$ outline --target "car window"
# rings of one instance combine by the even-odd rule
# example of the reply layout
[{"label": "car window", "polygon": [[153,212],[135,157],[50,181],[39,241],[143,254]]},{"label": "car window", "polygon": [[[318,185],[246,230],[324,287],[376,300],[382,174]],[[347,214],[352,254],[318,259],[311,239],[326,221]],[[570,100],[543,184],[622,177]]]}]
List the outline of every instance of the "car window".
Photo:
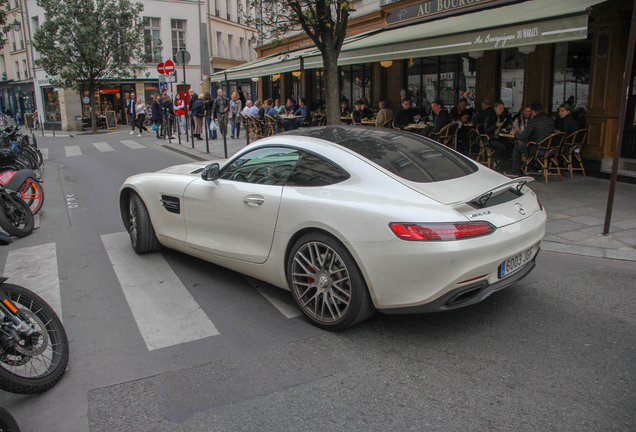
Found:
[{"label": "car window", "polygon": [[278,147],[266,147],[253,150],[240,156],[234,160],[221,171],[220,178],[235,181],[260,184],[275,185],[283,185],[294,167],[300,158],[301,152],[295,149]]},{"label": "car window", "polygon": [[304,152],[301,159],[296,165],[288,179],[286,185],[291,186],[325,186],[341,182],[349,178],[349,174],[332,162],[315,154]]},{"label": "car window", "polygon": [[479,169],[475,163],[438,143],[413,133],[381,128],[327,126],[318,128],[305,128],[287,132],[283,135],[296,135],[320,138],[343,146],[398,176],[413,182],[434,182],[448,180],[465,176],[475,172]]}]

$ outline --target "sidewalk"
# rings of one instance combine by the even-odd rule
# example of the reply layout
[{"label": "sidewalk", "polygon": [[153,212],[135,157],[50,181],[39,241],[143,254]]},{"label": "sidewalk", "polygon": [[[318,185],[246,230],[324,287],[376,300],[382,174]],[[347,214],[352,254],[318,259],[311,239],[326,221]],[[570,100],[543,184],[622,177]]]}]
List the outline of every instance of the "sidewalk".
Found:
[{"label": "sidewalk", "polygon": [[[541,248],[548,251],[579,255],[632,261],[636,261],[636,184],[617,183],[609,236],[602,235],[610,181],[576,173],[571,180],[568,173],[563,175],[563,181],[552,178],[547,186],[542,177],[528,184],[537,194],[548,214],[547,233]],[[180,145],[175,141],[171,144],[162,140],[156,140],[157,144],[198,160],[224,159],[223,139],[209,140],[209,153],[206,152],[205,141],[196,141],[194,150],[191,142]],[[230,157],[247,144],[244,137],[238,140],[227,137],[228,157]]]}]

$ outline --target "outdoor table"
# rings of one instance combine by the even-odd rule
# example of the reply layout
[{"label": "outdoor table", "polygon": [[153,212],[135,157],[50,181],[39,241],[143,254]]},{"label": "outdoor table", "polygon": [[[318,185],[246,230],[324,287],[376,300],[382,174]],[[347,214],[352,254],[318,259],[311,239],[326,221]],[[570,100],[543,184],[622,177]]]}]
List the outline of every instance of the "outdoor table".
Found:
[{"label": "outdoor table", "polygon": [[375,121],[371,120],[364,120],[360,122],[362,123],[360,124],[370,126],[375,126]]},{"label": "outdoor table", "polygon": [[502,137],[510,139],[514,139],[514,135],[510,133],[499,133],[499,136]]},{"label": "outdoor table", "polygon": [[280,116],[281,119],[286,120],[294,120],[304,117],[302,116],[295,116],[291,115],[293,116]]},{"label": "outdoor table", "polygon": [[405,127],[405,129],[407,129],[420,130],[425,128],[429,125],[425,124],[410,124]]}]

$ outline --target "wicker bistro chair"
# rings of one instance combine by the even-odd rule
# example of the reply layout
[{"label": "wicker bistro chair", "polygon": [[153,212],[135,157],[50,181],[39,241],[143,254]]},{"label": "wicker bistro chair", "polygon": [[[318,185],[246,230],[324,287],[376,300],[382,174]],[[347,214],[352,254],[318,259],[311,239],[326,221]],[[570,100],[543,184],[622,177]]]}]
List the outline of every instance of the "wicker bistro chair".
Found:
[{"label": "wicker bistro chair", "polygon": [[[469,135],[469,144],[468,157],[474,157],[477,161],[482,151],[481,139],[480,139],[479,135],[484,133],[483,130],[483,124],[477,124],[474,129],[470,130]],[[476,151],[472,149],[477,146],[480,148]]]},{"label": "wicker bistro chair", "polygon": [[483,127],[482,129],[482,133],[479,133],[477,137],[477,142],[479,146],[479,152],[475,160],[480,163],[485,164],[490,168],[492,163],[492,155],[494,154],[495,150],[489,146],[489,141],[490,139],[488,135],[483,133]]},{"label": "wicker bistro chair", "polygon": [[457,134],[458,128],[458,123],[453,122],[447,125],[442,128],[439,133],[430,133],[429,138],[433,139],[448,147],[455,148],[455,142]]},{"label": "wicker bistro chair", "polygon": [[[558,175],[561,182],[562,180],[559,164],[559,155],[563,141],[565,137],[565,133],[561,132],[557,132],[549,136],[539,143],[531,142],[526,143],[529,148],[532,145],[537,147],[536,153],[533,155],[528,155],[526,162],[526,167],[523,173],[532,174],[544,175],[546,183],[547,184],[549,175]],[[536,161],[541,167],[538,172],[528,172],[528,167],[532,161]],[[556,169],[556,173],[552,171]]]},{"label": "wicker bistro chair", "polygon": [[273,135],[278,131],[277,126],[277,120],[269,115],[265,115],[264,118],[264,128],[263,126],[265,136],[269,136]]},{"label": "wicker bistro chair", "polygon": [[312,118],[311,125],[314,126],[321,126],[325,125],[326,121],[326,114],[314,114]]},{"label": "wicker bistro chair", "polygon": [[393,118],[390,119],[383,123],[381,127],[384,128],[388,128],[392,129],[393,127]]},{"label": "wicker bistro chair", "polygon": [[253,116],[248,116],[249,120],[248,119],[250,130],[250,141],[255,141],[263,137],[263,131],[262,127],[261,122],[257,117]]},{"label": "wicker bistro chair", "polygon": [[[573,171],[578,170],[582,171],[583,175],[586,176],[581,155],[583,147],[587,141],[588,133],[588,129],[582,129],[573,133],[565,138],[560,154],[566,165],[573,179]],[[575,169],[572,164],[573,162],[573,157],[577,160],[579,167]]]}]

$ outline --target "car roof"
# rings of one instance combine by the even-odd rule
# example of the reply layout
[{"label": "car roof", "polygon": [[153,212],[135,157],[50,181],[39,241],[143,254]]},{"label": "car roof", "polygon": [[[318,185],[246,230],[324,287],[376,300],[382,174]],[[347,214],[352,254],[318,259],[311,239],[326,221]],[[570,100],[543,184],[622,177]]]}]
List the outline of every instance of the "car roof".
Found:
[{"label": "car roof", "polygon": [[390,172],[409,181],[420,182],[426,182],[447,180],[471,174],[478,170],[477,164],[446,147],[436,142],[416,134],[392,129],[358,126],[324,126],[322,127],[303,128],[276,135],[289,137],[298,136],[319,139],[339,145],[380,166]]}]

